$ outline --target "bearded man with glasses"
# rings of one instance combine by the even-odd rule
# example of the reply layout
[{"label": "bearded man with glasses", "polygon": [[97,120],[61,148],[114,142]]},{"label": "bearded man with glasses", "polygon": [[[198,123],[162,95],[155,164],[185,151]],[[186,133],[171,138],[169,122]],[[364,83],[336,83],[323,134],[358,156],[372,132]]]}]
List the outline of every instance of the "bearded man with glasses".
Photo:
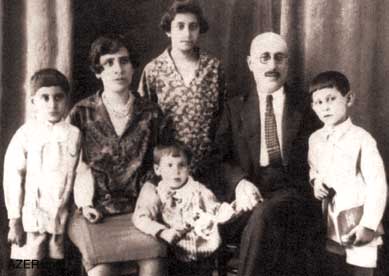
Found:
[{"label": "bearded man with glasses", "polygon": [[311,250],[312,241],[317,231],[319,208],[314,206],[308,179],[308,170],[306,154],[308,137],[314,127],[309,127],[310,116],[305,117],[305,109],[309,109],[309,105],[303,93],[286,85],[289,62],[287,44],[280,35],[273,33],[263,33],[253,39],[247,59],[248,66],[254,77],[255,89],[245,94],[230,99],[226,104],[219,128],[216,135],[216,142],[219,147],[219,158],[223,167],[226,196],[231,200],[236,200],[237,209],[243,211],[245,215],[226,227],[227,237],[238,240],[241,232],[240,247],[240,262],[238,274],[242,276],[303,275],[312,275],[315,268],[320,271]]}]

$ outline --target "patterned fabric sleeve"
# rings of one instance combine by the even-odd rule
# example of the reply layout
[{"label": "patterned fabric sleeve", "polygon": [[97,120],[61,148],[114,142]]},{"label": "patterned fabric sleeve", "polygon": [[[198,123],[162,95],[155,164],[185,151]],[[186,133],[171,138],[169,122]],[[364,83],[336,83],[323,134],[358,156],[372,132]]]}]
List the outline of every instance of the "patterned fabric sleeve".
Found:
[{"label": "patterned fabric sleeve", "polygon": [[216,215],[219,209],[221,204],[217,199],[213,192],[204,186],[205,185],[200,184],[200,194],[201,192],[200,201],[200,208],[205,210],[205,211],[214,215]]},{"label": "patterned fabric sleeve", "polygon": [[[218,176],[221,172],[220,173],[219,163],[215,152],[217,148],[215,141],[216,132],[220,123],[223,114],[223,110],[225,105],[225,101],[227,97],[226,85],[226,81],[224,69],[220,61],[217,65],[217,80],[219,89],[218,98],[218,107],[216,111],[213,116],[214,118],[210,126],[210,131],[209,135],[211,139],[210,153],[205,156],[200,162],[196,163],[195,167],[192,171],[193,176],[200,181],[210,188],[219,195],[221,192],[218,191],[222,188],[219,187],[220,183],[213,183],[218,180]],[[212,179],[208,178],[213,175]]]},{"label": "patterned fabric sleeve", "polygon": [[154,86],[154,79],[153,75],[149,73],[151,71],[152,63],[148,63],[150,64],[147,64],[142,73],[141,78],[139,84],[138,91],[141,97],[147,98],[148,99],[154,102],[157,102],[156,93]]},{"label": "patterned fabric sleeve", "polygon": [[160,216],[161,203],[157,193],[154,185],[150,183],[146,183],[142,188],[137,201],[135,210],[132,218],[135,226],[144,233],[155,236],[159,232],[167,228],[167,227],[158,221],[158,219]]},{"label": "patterned fabric sleeve", "polygon": [[215,216],[216,222],[222,224],[227,222],[237,215],[238,215],[230,204],[225,202],[221,203],[219,202],[213,193],[213,192],[204,186],[201,185],[201,192],[202,196],[201,197],[203,200],[204,204],[206,207],[206,211],[211,213],[211,214]]}]

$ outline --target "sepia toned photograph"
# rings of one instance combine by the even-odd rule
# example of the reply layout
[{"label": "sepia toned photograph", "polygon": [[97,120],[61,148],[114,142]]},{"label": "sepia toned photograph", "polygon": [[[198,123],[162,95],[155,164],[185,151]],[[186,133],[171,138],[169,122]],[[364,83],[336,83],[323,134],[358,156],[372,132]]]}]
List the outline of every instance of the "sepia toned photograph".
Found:
[{"label": "sepia toned photograph", "polygon": [[387,169],[389,162],[389,77],[389,2],[380,0],[0,0],[0,276],[233,276],[389,276],[389,233]]}]

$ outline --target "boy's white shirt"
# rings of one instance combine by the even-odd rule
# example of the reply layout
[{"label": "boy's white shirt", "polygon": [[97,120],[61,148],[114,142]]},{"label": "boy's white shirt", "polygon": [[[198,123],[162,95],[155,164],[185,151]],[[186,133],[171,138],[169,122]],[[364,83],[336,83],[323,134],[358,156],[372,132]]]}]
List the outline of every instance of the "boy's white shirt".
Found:
[{"label": "boy's white shirt", "polygon": [[11,140],[6,152],[4,163],[4,188],[5,200],[9,219],[22,218],[24,230],[30,232],[36,232],[63,233],[67,215],[66,205],[72,190],[75,171],[79,157],[80,139],[80,133],[77,128],[63,121],[54,124],[31,120],[18,129]]},{"label": "boy's white shirt", "polygon": [[384,166],[382,159],[378,151],[376,143],[374,139],[368,132],[352,123],[349,118],[346,121],[331,129],[324,127],[312,134],[309,140],[309,152],[308,156],[310,167],[310,179],[323,182],[329,187],[334,188],[336,192],[331,211],[335,218],[340,211],[363,205],[364,211],[360,225],[376,231],[382,231],[382,227],[381,222],[386,204],[387,192],[387,187]]}]

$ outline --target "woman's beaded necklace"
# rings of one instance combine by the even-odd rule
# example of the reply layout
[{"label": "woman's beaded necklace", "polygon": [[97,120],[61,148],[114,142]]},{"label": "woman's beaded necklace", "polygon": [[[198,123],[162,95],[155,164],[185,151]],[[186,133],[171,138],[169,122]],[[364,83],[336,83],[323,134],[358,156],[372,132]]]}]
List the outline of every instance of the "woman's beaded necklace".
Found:
[{"label": "woman's beaded necklace", "polygon": [[112,124],[115,131],[118,136],[122,135],[126,129],[127,124],[130,119],[132,113],[134,98],[131,92],[128,100],[126,104],[120,108],[114,107],[114,105],[110,103],[108,98],[103,92],[102,99],[104,104],[109,115]]},{"label": "woman's beaded necklace", "polygon": [[103,93],[102,95],[103,101],[106,106],[106,108],[110,111],[109,113],[114,116],[118,118],[122,118],[129,117],[132,110],[132,100],[131,93],[130,91],[130,95],[126,104],[120,107],[117,107],[110,103],[110,102],[107,96]]}]

